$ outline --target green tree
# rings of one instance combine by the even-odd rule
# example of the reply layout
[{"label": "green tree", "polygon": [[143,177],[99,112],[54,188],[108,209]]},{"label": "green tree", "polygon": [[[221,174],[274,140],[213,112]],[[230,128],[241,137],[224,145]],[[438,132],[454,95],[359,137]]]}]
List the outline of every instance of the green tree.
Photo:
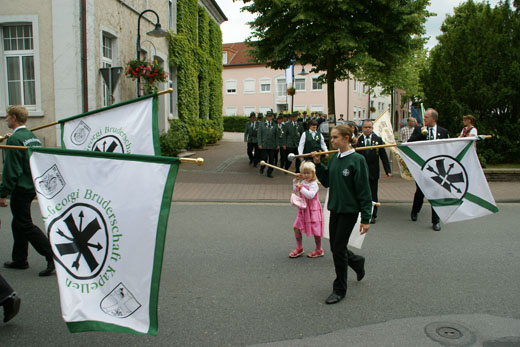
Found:
[{"label": "green tree", "polygon": [[365,68],[378,74],[392,73],[395,69],[410,52],[422,46],[422,40],[419,35],[424,33],[423,25],[429,13],[425,10],[429,0],[375,0],[369,1],[347,0],[323,0],[318,2],[313,0],[243,0],[246,5],[243,9],[257,16],[250,24],[253,33],[247,43],[252,47],[250,54],[257,62],[275,69],[283,69],[290,65],[293,60],[301,64],[311,64],[314,72],[323,72],[323,81],[327,83],[328,113],[335,113],[334,90],[334,81],[349,78],[349,72],[355,74]]},{"label": "green tree", "polygon": [[469,0],[456,8],[453,16],[448,16],[441,27],[442,33],[438,38],[439,44],[431,50],[427,66],[421,77],[425,95],[425,105],[438,109],[441,124],[449,129],[452,135],[458,135],[462,126],[462,115],[470,113],[476,116],[479,134],[490,134],[494,137],[479,144],[479,153],[489,162],[518,162],[520,158],[520,88],[518,88],[520,77],[520,13],[512,8],[508,0],[493,8],[487,3],[479,3]]}]

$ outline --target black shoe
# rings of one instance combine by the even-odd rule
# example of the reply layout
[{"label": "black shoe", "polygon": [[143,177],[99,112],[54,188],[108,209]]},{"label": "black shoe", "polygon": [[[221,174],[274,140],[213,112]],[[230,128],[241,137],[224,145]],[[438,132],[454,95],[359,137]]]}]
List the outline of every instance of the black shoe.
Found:
[{"label": "black shoe", "polygon": [[6,268],[17,269],[28,269],[29,267],[29,266],[28,262],[21,262],[9,261],[4,263],[4,267]]},{"label": "black shoe", "polygon": [[272,174],[267,174],[267,177],[272,178],[273,178]]},{"label": "black shoe", "polygon": [[364,258],[359,262],[360,264],[360,271],[356,271],[357,277],[357,281],[361,281],[364,278],[365,274],[365,265],[364,267],[365,262],[365,258]]},{"label": "black shoe", "polygon": [[253,160],[250,160],[249,163],[250,166],[253,162]]},{"label": "black shoe", "polygon": [[335,292],[334,292],[326,299],[325,303],[328,304],[335,304],[341,301],[345,296],[345,294],[341,295]]},{"label": "black shoe", "polygon": [[262,169],[260,169],[260,174],[263,175],[264,174],[264,170]]},{"label": "black shoe", "polygon": [[441,229],[441,227],[439,223],[433,223],[432,228],[435,231],[440,231]]},{"label": "black shoe", "polygon": [[376,218],[374,217],[372,217],[370,221],[370,224],[376,224]]},{"label": "black shoe", "polygon": [[415,213],[411,213],[411,220],[413,221],[417,221],[417,219],[418,215]]},{"label": "black shoe", "polygon": [[5,323],[7,322],[16,316],[19,311],[20,306],[21,302],[21,299],[16,296],[14,293],[11,297],[6,300],[5,301],[3,305],[4,307],[4,318],[3,322]]},{"label": "black shoe", "polygon": [[43,270],[39,273],[40,278],[41,277],[43,277],[52,275],[55,271],[55,267],[53,262],[51,260],[49,263],[48,261],[47,268]]}]

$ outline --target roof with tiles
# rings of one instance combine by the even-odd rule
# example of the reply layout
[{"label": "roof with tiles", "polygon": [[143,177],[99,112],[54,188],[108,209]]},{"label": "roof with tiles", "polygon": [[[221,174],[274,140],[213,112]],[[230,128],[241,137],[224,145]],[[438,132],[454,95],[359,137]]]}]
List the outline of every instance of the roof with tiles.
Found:
[{"label": "roof with tiles", "polygon": [[223,52],[228,52],[227,59],[227,64],[224,64],[224,67],[228,67],[244,65],[261,65],[252,61],[251,57],[248,56],[247,51],[250,47],[244,42],[239,42],[237,43],[231,43],[223,44],[222,47]]}]

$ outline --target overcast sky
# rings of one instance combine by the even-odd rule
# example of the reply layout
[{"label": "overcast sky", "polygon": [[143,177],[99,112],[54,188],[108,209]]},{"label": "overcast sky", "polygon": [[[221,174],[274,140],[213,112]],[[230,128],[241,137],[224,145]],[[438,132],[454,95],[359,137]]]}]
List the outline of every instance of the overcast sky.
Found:
[{"label": "overcast sky", "polygon": [[[223,43],[243,42],[250,34],[249,26],[246,23],[254,18],[249,12],[241,12],[240,9],[243,5],[243,1],[221,0],[216,1],[229,20],[220,26],[223,33]],[[431,4],[428,9],[429,11],[438,14],[434,17],[430,17],[426,23],[426,34],[430,39],[427,45],[430,48],[437,44],[435,37],[440,34],[440,27],[447,14],[453,14],[453,8],[458,6],[464,0],[430,0]],[[494,7],[500,0],[489,0],[488,2]],[[480,2],[483,0],[476,0],[475,1]]]}]

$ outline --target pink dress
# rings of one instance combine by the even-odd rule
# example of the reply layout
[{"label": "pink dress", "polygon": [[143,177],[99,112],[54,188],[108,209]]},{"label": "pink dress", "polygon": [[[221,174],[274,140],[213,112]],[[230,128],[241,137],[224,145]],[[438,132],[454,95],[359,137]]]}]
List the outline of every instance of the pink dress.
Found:
[{"label": "pink dress", "polygon": [[300,195],[306,199],[307,205],[305,209],[298,208],[298,212],[293,227],[299,229],[300,231],[308,236],[323,236],[323,225],[322,208],[319,199],[319,193],[318,195],[319,188],[317,182],[315,181],[308,182],[303,180],[299,182],[303,185],[300,190],[296,187],[297,181],[293,179],[293,189],[295,193],[301,192]]}]

